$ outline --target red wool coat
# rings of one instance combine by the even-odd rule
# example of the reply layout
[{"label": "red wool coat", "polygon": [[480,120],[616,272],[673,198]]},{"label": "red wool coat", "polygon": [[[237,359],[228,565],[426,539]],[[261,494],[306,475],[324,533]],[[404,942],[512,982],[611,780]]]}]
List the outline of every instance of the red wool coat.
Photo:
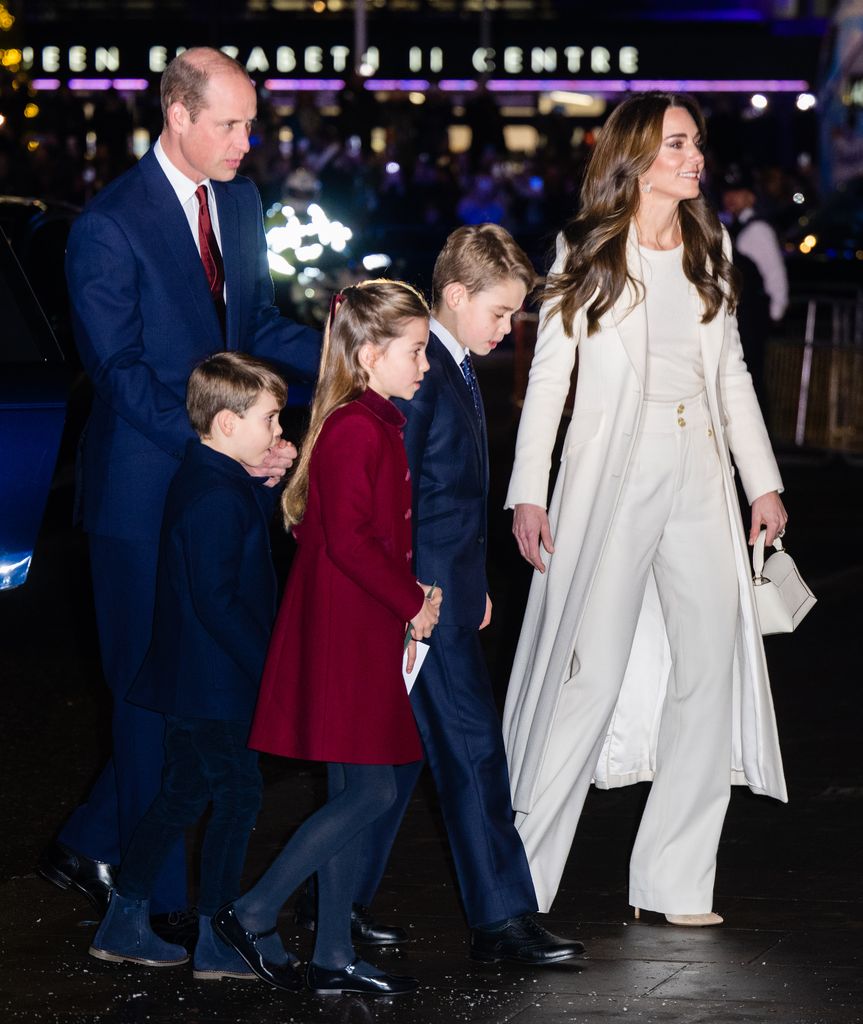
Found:
[{"label": "red wool coat", "polygon": [[279,755],[310,760],[370,764],[399,764],[422,758],[422,748],[401,672],[405,626],[422,606],[422,593],[411,570],[411,483],[401,432],[405,419],[392,403],[368,389],[361,397],[331,414],[322,428],[310,462],[308,503],[302,523],[295,530],[298,548],[272,636],[249,741],[250,747]]}]

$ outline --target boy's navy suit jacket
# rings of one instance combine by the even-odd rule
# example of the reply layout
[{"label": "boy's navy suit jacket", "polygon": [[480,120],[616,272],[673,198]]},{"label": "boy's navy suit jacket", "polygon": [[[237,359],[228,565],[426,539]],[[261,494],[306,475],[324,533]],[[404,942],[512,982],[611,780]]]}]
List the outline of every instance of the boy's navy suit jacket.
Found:
[{"label": "boy's navy suit jacket", "polygon": [[269,523],[276,496],[238,462],[194,440],[188,443],[184,460],[169,486],[161,532],[152,643],[141,669],[127,696],[131,702],[162,713],[184,717],[242,721],[251,720],[276,608],[276,582],[269,543]]},{"label": "boy's navy suit jacket", "polygon": [[413,486],[414,563],[417,580],[427,584],[438,583],[444,594],[439,624],[478,628],[484,616],[486,596],[487,508],[489,472],[485,421],[478,418],[460,367],[440,340],[431,332],[426,353],[430,367],[415,397],[411,401],[394,400],[407,419],[404,437]]}]

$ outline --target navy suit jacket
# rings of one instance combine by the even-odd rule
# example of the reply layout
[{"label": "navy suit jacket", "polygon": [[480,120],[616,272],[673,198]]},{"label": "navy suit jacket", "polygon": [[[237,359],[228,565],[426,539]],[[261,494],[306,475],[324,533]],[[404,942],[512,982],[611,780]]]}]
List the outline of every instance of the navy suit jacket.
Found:
[{"label": "navy suit jacket", "polygon": [[189,441],[184,458],[168,489],[160,541],[152,642],[141,669],[127,696],[131,702],[162,713],[186,717],[251,721],[276,608],[276,586],[269,541],[269,521],[275,505],[275,492],[248,474],[243,465],[195,440]]},{"label": "navy suit jacket", "polygon": [[95,389],[94,403],[82,444],[81,481],[84,529],[105,536],[156,543],[166,492],[192,433],[185,412],[186,383],[191,370],[202,358],[224,348],[246,351],[279,363],[282,370],[309,381],[317,374],[321,338],[317,332],[282,318],[273,303],[260,201],[256,187],[241,176],[228,183],[214,182],[226,279],[227,319],[224,340],[201,261],[186,216],[152,150],[139,163],[99,193],[73,225],[68,244],[66,266],[76,339],[82,361]]},{"label": "navy suit jacket", "polygon": [[486,565],[487,537],[488,460],[485,422],[478,419],[462,370],[435,334],[430,334],[426,354],[430,367],[415,397],[411,401],[394,400],[407,419],[403,434],[413,483],[414,566],[417,578],[424,583],[436,582],[444,591],[439,624],[478,628],[484,616],[487,588]]}]

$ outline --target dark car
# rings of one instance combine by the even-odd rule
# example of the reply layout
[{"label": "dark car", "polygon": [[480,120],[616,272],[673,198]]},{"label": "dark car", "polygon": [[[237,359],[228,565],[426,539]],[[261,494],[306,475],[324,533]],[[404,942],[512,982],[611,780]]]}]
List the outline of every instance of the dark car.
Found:
[{"label": "dark car", "polygon": [[23,270],[4,233],[0,230],[0,307],[4,327],[0,335],[0,590],[18,586],[26,579],[53,475],[66,414],[68,371],[63,353]]}]

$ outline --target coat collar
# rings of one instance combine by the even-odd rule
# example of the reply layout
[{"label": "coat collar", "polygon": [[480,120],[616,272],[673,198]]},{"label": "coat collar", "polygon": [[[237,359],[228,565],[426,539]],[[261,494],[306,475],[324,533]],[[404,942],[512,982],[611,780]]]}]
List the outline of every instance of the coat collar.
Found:
[{"label": "coat collar", "polygon": [[392,402],[384,398],[369,387],[358,396],[356,401],[376,417],[382,421],[398,429],[403,428],[407,420]]},{"label": "coat collar", "polygon": [[204,465],[217,470],[223,474],[255,485],[259,480],[250,474],[240,462],[204,444],[197,438],[192,438],[187,441],[185,456],[186,461],[194,465]]}]

